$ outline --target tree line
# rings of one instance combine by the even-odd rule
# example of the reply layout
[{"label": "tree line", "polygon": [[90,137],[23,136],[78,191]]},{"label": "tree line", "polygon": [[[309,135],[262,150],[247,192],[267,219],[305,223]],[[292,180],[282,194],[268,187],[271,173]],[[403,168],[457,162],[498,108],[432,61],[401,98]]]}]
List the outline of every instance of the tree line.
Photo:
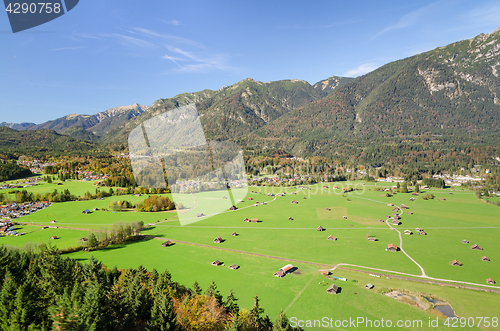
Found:
[{"label": "tree line", "polygon": [[225,299],[213,281],[205,291],[196,282],[191,289],[174,281],[167,270],[160,272],[154,269],[149,271],[142,267],[118,270],[115,266],[111,270],[91,256],[87,265],[59,255],[56,248],[52,246],[42,246],[37,250],[18,251],[0,246],[0,277],[2,285],[0,291],[0,329],[22,331],[85,331],[89,330],[108,331],[126,331],[143,330],[154,331],[187,330],[207,331],[238,330],[245,331],[298,330],[302,329],[291,327],[286,317],[282,312],[273,323],[260,304],[258,296],[254,296],[254,306],[247,310],[238,306],[238,300],[232,291]]}]

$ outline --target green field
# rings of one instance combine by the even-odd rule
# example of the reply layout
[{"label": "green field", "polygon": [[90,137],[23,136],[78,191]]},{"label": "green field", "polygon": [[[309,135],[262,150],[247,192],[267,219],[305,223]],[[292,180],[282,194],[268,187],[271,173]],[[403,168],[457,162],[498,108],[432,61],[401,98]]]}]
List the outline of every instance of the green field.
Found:
[{"label": "green field", "polygon": [[[177,243],[168,249],[161,246],[162,239],[152,239],[92,252],[78,252],[67,255],[85,262],[92,254],[109,267],[127,268],[142,265],[149,269],[169,269],[175,280],[189,286],[196,280],[205,289],[213,278],[224,295],[233,287],[242,307],[250,308],[255,293],[262,299],[262,304],[273,319],[283,308],[288,316],[303,320],[320,319],[325,316],[337,319],[361,316],[372,319],[418,319],[426,322],[435,315],[380,294],[383,289],[403,289],[430,294],[449,301],[458,316],[500,316],[499,294],[418,283],[404,280],[371,277],[364,273],[336,270],[333,275],[348,277],[348,282],[336,281],[343,291],[337,295],[330,295],[325,292],[327,285],[317,284],[324,280],[331,284],[319,271],[343,263],[419,276],[420,268],[401,252],[385,252],[387,245],[393,243],[400,247],[398,232],[390,230],[387,224],[378,221],[393,213],[388,203],[397,205],[406,204],[410,210],[404,210],[397,230],[423,228],[428,235],[403,235],[403,249],[422,266],[429,277],[486,285],[486,277],[500,282],[500,245],[497,239],[500,234],[500,208],[476,199],[473,192],[458,190],[428,190],[409,202],[410,194],[396,194],[392,197],[386,197],[384,192],[374,191],[374,183],[345,182],[311,185],[311,189],[255,187],[249,189],[263,194],[247,193],[254,200],[239,202],[237,211],[228,211],[212,217],[206,217],[186,226],[181,226],[175,212],[150,213],[97,211],[87,215],[80,214],[83,209],[106,208],[110,201],[125,199],[135,204],[145,197],[127,196],[116,196],[98,200],[60,203],[19,219],[22,223],[49,224],[52,219],[57,219],[58,229],[37,230],[37,226],[27,224],[22,231],[29,232],[26,236],[0,238],[0,243],[21,246],[28,242],[51,242],[61,248],[78,245],[78,240],[92,229],[104,230],[119,221],[128,222],[139,220],[157,224],[144,230],[143,234],[192,244]],[[292,264],[299,269],[281,279],[272,276],[279,268],[290,262],[278,258],[295,260]],[[195,204],[191,195],[186,195],[184,202],[187,211]],[[420,197],[425,193],[433,193],[437,198],[425,201]],[[355,186],[356,191],[343,194],[342,187]],[[226,266],[214,267],[209,264],[217,258]],[[456,258],[464,265],[457,268],[448,264]],[[252,223],[243,222],[243,218],[257,218],[262,222]],[[277,198],[267,196],[268,192],[288,194]],[[368,291],[362,287],[370,281],[376,289]],[[210,203],[198,205],[207,207],[200,212],[209,215]],[[475,243],[485,249],[479,252],[469,248]],[[227,267],[234,262],[242,267],[238,270],[232,270]],[[214,244],[213,239],[220,236],[225,240],[222,244]],[[267,201],[266,205],[252,206],[256,201]],[[379,241],[367,241],[367,236],[375,236]],[[491,259],[489,263],[480,260],[484,255]],[[326,240],[329,235],[337,237],[337,241]],[[49,240],[53,234],[62,239]],[[317,231],[318,226],[325,228],[322,232]],[[471,243],[463,244],[462,239],[466,239]],[[291,200],[297,200],[299,204],[291,204]],[[199,202],[205,196],[197,195]],[[311,263],[325,264],[320,267]],[[230,236],[235,231],[239,236]]]}]

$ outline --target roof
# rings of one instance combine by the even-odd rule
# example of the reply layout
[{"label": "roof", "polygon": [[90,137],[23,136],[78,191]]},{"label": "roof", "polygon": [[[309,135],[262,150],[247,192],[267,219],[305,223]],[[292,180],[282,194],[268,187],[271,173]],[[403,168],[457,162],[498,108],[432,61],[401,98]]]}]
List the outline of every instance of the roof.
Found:
[{"label": "roof", "polygon": [[292,264],[288,264],[286,265],[279,270],[281,270],[286,273],[287,272],[294,268]]},{"label": "roof", "polygon": [[389,245],[386,247],[390,248],[396,248],[397,250],[397,246],[393,244],[388,244]]},{"label": "roof", "polygon": [[276,277],[282,277],[286,274],[282,271],[280,270],[274,274]]},{"label": "roof", "polygon": [[337,285],[333,284],[325,291],[328,293],[334,294],[338,293],[339,289]]}]

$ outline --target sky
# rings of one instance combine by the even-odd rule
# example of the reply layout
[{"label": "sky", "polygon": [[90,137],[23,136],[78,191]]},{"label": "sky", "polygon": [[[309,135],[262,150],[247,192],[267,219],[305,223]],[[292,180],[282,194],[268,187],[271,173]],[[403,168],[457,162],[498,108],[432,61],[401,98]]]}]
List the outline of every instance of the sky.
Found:
[{"label": "sky", "polygon": [[500,27],[500,2],[471,0],[409,1],[392,0],[374,1],[244,1],[81,0],[74,9],[54,20],[25,31],[13,33],[6,12],[0,14],[0,122],[29,122],[40,123],[70,114],[93,114],[114,107],[134,104],[151,105],[156,99],[172,97],[180,93],[219,89],[249,77],[262,82],[286,79],[302,79],[312,84],[332,76],[358,77],[392,61],[407,57],[461,40],[472,38],[482,33],[490,33]]}]

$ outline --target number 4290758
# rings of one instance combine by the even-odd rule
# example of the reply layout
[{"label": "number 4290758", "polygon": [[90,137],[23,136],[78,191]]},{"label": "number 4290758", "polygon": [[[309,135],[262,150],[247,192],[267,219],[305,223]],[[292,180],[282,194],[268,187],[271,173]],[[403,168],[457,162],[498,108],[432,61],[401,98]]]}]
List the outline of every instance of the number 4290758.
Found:
[{"label": "number 4290758", "polygon": [[477,318],[471,317],[467,318],[463,317],[459,318],[455,317],[445,319],[444,325],[448,327],[462,327],[462,328],[467,326],[471,327],[476,326],[493,327],[495,328],[499,326],[499,321],[498,317],[475,317]]},{"label": "number 4290758", "polygon": [[23,13],[24,14],[29,13],[34,14],[39,13],[37,14],[47,13],[45,14],[55,13],[57,14],[61,12],[61,3],[9,3],[7,7],[6,6],[6,11],[10,14],[19,14]]}]

